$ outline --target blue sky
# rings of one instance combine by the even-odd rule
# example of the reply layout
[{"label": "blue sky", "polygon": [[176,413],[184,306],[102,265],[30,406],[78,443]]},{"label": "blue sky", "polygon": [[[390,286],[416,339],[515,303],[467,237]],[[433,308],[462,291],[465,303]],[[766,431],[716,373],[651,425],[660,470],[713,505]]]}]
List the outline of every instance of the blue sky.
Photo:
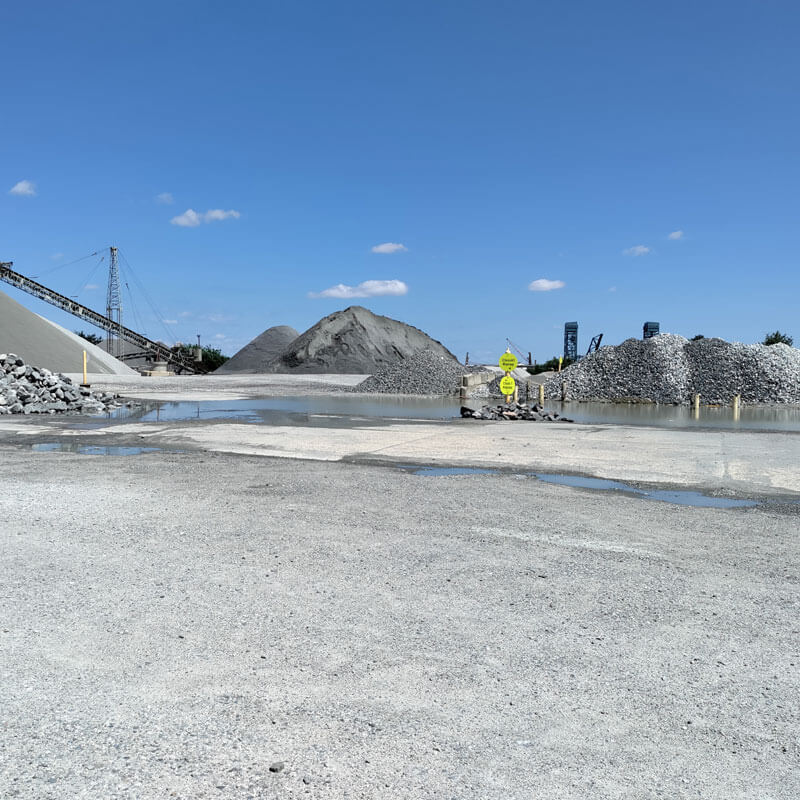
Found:
[{"label": "blue sky", "polygon": [[[644,320],[658,320],[663,331],[752,342],[778,327],[800,339],[798,257],[799,6],[791,2],[435,2],[225,2],[30,2],[5,5],[0,15],[2,125],[0,138],[0,259],[99,310],[105,308],[105,267],[96,258],[62,266],[112,243],[118,246],[157,311],[129,278],[123,320],[153,337],[205,342],[231,354],[270,325],[288,324],[302,331],[328,313],[355,303],[415,325],[441,341],[461,358],[494,360],[510,339],[540,362],[561,351],[564,321],[579,320],[581,351],[598,332],[611,344],[640,334]],[[1,283],[0,290],[71,329],[87,326]]]}]

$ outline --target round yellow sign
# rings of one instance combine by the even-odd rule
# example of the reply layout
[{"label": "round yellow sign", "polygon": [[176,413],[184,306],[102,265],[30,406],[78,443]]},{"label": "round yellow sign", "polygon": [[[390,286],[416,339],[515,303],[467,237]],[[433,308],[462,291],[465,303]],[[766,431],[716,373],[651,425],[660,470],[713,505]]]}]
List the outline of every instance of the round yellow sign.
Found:
[{"label": "round yellow sign", "polygon": [[499,365],[504,371],[509,372],[517,368],[518,364],[518,360],[515,355],[509,352],[505,352],[499,359]]},{"label": "round yellow sign", "polygon": [[516,387],[516,384],[513,378],[509,376],[504,376],[500,381],[499,386],[501,393],[505,395],[513,395]]}]

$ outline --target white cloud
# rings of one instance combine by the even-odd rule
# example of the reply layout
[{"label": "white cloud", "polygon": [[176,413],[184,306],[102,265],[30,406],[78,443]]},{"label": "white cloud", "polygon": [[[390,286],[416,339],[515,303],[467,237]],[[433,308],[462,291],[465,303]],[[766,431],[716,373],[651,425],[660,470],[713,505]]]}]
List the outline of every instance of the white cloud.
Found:
[{"label": "white cloud", "polygon": [[50,258],[55,261],[62,259],[64,257],[64,253],[60,252],[58,252],[51,255]]},{"label": "white cloud", "polygon": [[683,230],[677,230],[672,232],[668,235],[668,239],[673,240],[677,240],[682,239],[684,234]]},{"label": "white cloud", "polygon": [[222,340],[227,339],[227,335],[219,333],[214,335],[214,339],[218,340]]},{"label": "white cloud", "polygon": [[193,315],[193,312],[189,311],[181,311],[183,312],[179,312],[179,316],[183,318],[189,317]]},{"label": "white cloud", "polygon": [[623,255],[631,256],[635,257],[647,255],[651,252],[651,248],[643,245],[637,245],[623,250]]},{"label": "white cloud", "polygon": [[398,243],[387,242],[372,247],[370,252],[381,254],[390,254],[400,252],[407,252],[407,248],[402,244]]},{"label": "white cloud", "polygon": [[163,319],[162,322],[166,324],[177,324],[177,320],[175,319]]},{"label": "white cloud", "polygon": [[190,208],[182,214],[171,219],[171,224],[183,227],[196,227],[204,223],[208,223],[214,221],[219,221],[232,218],[237,220],[241,215],[239,211],[233,210],[212,209],[205,212],[199,213]]},{"label": "white cloud", "polygon": [[169,192],[162,192],[156,196],[155,201],[159,204],[170,205],[174,203],[174,199],[173,195]]},{"label": "white cloud", "polygon": [[20,196],[36,196],[37,193],[35,184],[28,180],[22,180],[17,183],[9,190],[9,194]]},{"label": "white cloud", "polygon": [[221,209],[214,209],[205,212],[203,216],[205,222],[219,221],[231,218],[236,219],[240,218],[241,214],[235,210],[230,210],[226,211]]},{"label": "white cloud", "polygon": [[90,290],[95,290],[99,288],[99,285],[95,284],[86,284],[83,289]]},{"label": "white cloud", "polygon": [[566,283],[560,280],[552,280],[545,278],[541,278],[531,282],[528,287],[529,291],[544,292],[565,288]]},{"label": "white cloud", "polygon": [[608,289],[609,292],[613,293],[617,291],[617,287],[615,286],[613,286]]},{"label": "white cloud", "polygon": [[401,296],[407,294],[409,287],[402,281],[394,279],[392,280],[367,280],[355,286],[339,284],[317,293],[308,293],[311,298],[335,298],[344,299],[383,296]]}]

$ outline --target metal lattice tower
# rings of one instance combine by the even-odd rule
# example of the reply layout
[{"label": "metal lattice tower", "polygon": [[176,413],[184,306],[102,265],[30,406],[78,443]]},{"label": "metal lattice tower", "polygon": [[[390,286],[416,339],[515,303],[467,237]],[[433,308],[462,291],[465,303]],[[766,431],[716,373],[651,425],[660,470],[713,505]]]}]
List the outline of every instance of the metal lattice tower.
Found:
[{"label": "metal lattice tower", "polygon": [[578,322],[566,322],[564,328],[564,352],[563,356],[564,360],[573,362],[577,360],[578,336]]},{"label": "metal lattice tower", "polygon": [[122,356],[123,341],[121,337],[122,323],[122,300],[119,277],[117,248],[112,246],[110,250],[110,260],[106,310],[107,324],[107,351],[112,355],[118,358]]}]

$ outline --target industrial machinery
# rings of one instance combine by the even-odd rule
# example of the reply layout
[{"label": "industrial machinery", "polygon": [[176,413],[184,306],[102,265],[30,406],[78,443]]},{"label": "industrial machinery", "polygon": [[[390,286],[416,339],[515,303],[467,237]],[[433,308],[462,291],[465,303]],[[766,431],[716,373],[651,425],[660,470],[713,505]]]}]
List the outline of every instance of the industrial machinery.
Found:
[{"label": "industrial machinery", "polygon": [[142,354],[155,361],[164,361],[174,366],[177,371],[198,372],[197,366],[191,358],[122,325],[122,312],[117,265],[117,248],[110,247],[111,265],[109,272],[109,283],[106,312],[105,316],[11,269],[13,262],[0,262],[0,279],[11,285],[51,304],[107,332],[109,353],[117,357],[122,358],[122,339],[139,347]]},{"label": "industrial machinery", "polygon": [[603,337],[603,333],[600,333],[592,338],[588,349],[586,355],[598,350]]}]

